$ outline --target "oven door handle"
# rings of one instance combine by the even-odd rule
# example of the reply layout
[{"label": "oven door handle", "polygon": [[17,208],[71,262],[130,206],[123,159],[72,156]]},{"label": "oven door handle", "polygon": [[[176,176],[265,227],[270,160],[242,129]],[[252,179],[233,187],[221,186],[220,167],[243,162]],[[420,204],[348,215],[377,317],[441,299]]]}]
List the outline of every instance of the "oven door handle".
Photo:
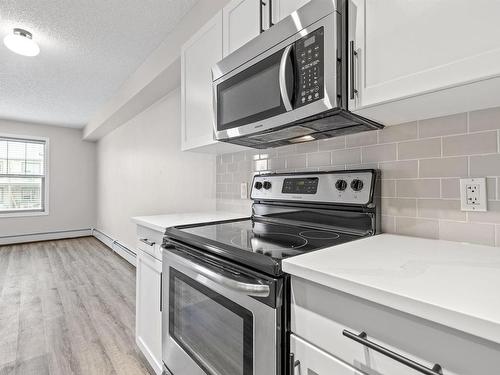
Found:
[{"label": "oven door handle", "polygon": [[288,94],[286,79],[286,66],[287,60],[290,55],[293,45],[288,45],[284,50],[283,54],[281,58],[279,70],[279,81],[280,91],[283,103],[287,112],[293,110],[292,104]]},{"label": "oven door handle", "polygon": [[270,294],[270,289],[268,285],[256,283],[248,283],[224,276],[201,265],[187,260],[184,265],[198,274],[197,281],[202,282],[199,278],[201,276],[213,282],[233,291],[245,294],[245,295],[257,297],[268,297]]}]

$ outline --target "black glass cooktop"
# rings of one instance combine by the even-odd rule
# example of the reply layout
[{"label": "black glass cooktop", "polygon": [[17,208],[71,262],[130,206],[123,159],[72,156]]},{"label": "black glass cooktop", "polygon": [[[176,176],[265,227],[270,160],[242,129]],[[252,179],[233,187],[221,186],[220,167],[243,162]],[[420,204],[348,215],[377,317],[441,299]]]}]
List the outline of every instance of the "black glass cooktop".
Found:
[{"label": "black glass cooktop", "polygon": [[[174,228],[167,230],[167,236],[198,246],[206,244],[208,249],[216,249],[219,255],[223,254],[233,259],[240,257],[248,264],[271,264],[280,271],[281,267],[281,260],[290,257],[351,241],[361,237],[360,236],[326,230],[310,229],[297,226],[284,225],[247,219],[247,220],[218,223],[187,227]],[[262,258],[267,258],[267,261]]]}]

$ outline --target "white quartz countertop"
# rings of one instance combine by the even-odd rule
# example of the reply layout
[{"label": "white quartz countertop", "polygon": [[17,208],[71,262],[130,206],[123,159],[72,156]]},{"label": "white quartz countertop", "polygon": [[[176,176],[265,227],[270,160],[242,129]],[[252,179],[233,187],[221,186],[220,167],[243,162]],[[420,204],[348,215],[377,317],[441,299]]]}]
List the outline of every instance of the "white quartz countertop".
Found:
[{"label": "white quartz countertop", "polygon": [[248,217],[250,216],[239,213],[220,211],[209,211],[207,212],[179,213],[149,216],[143,216],[133,217],[131,220],[138,225],[146,227],[157,231],[164,232],[166,228],[174,226],[195,224],[200,223],[205,223],[217,221],[223,221]]},{"label": "white quartz countertop", "polygon": [[500,248],[446,241],[425,239],[386,234],[374,236],[295,257],[283,261],[283,270],[295,276],[363,298],[491,341],[500,343]]}]

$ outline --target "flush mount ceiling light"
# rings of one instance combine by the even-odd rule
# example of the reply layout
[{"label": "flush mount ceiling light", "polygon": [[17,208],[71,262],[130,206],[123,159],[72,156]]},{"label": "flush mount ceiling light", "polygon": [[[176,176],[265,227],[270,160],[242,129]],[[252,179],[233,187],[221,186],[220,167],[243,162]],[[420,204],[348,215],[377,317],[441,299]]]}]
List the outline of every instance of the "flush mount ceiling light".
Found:
[{"label": "flush mount ceiling light", "polygon": [[38,55],[40,53],[40,49],[38,45],[32,38],[32,34],[26,30],[18,28],[13,28],[13,34],[7,35],[4,39],[4,43],[7,48],[16,53],[25,56],[30,56],[30,57]]}]

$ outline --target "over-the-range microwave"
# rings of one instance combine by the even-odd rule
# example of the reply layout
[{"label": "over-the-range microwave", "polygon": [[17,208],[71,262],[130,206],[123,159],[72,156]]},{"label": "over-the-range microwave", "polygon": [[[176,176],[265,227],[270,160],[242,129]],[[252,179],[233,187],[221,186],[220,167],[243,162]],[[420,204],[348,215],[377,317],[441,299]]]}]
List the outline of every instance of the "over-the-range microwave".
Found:
[{"label": "over-the-range microwave", "polygon": [[349,6],[346,0],[313,0],[223,59],[212,68],[215,136],[217,140],[257,148],[265,148],[383,128],[380,124],[350,112],[348,107],[349,97],[353,98],[355,91],[354,83],[355,71],[349,66],[354,63],[354,47],[350,46],[351,57],[348,53],[348,18]]}]

